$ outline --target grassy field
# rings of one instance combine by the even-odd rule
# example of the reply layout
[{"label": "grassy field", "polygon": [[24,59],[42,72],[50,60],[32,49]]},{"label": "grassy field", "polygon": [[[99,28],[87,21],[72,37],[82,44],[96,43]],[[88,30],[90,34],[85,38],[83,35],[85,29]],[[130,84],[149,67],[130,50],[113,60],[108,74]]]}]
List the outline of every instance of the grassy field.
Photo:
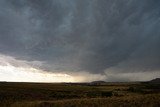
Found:
[{"label": "grassy field", "polygon": [[160,107],[160,84],[138,83],[139,82],[133,83],[109,83],[97,85],[93,84],[81,83],[74,83],[76,84],[68,83],[17,83],[1,82],[0,85],[0,107]]}]

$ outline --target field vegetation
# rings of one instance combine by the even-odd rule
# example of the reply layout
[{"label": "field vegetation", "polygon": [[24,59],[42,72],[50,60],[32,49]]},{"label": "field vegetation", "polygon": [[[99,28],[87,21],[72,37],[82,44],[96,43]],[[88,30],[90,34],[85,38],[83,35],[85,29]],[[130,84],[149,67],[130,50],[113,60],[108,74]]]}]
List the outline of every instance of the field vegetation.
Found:
[{"label": "field vegetation", "polygon": [[105,83],[101,84],[79,83],[27,83],[5,82],[1,82],[0,85],[0,107],[120,107],[160,107],[160,84],[141,83],[137,82],[133,83]]}]

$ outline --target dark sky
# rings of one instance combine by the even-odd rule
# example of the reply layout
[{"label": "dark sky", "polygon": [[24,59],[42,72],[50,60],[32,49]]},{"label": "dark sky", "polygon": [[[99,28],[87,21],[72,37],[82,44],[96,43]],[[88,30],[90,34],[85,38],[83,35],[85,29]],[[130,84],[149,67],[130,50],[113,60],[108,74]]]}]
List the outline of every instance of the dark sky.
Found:
[{"label": "dark sky", "polygon": [[[31,65],[50,72],[55,72],[53,71],[75,73],[86,72],[93,74],[107,75],[111,74],[109,78],[117,80],[122,79],[127,75],[132,75],[132,73],[142,73],[141,79],[150,73],[157,75],[157,72],[160,73],[160,0],[0,0],[0,54],[13,57],[19,60],[30,62],[36,61],[44,63],[39,66],[38,64]],[[11,64],[15,66],[21,66],[13,63]],[[119,77],[115,76],[117,73]]]}]

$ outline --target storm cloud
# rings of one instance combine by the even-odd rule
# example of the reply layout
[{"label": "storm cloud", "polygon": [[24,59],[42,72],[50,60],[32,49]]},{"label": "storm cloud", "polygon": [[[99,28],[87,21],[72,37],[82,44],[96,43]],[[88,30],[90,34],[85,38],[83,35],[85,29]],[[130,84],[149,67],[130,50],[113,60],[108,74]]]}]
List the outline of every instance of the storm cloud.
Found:
[{"label": "storm cloud", "polygon": [[160,29],[160,0],[0,0],[0,54],[4,54],[8,56],[11,56],[17,59],[24,60],[28,62],[38,61],[39,62],[44,62],[38,67],[47,71],[54,72],[54,71],[79,73],[80,72],[88,72],[92,74],[106,74],[111,73],[120,75],[122,74],[148,72],[160,72]]}]

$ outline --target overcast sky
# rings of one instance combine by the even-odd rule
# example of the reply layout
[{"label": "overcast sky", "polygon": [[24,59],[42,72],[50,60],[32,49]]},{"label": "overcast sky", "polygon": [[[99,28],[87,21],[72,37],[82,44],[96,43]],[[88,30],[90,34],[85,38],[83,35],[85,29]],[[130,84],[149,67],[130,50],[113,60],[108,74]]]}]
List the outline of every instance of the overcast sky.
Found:
[{"label": "overcast sky", "polygon": [[[79,76],[79,81],[105,80],[108,81],[140,81],[152,79],[160,76],[160,0],[0,0],[0,57],[1,55],[0,65],[2,68],[9,65],[17,69],[14,71],[10,70],[10,72],[1,70],[0,75],[6,80],[13,76],[15,72],[21,72],[20,68],[33,68],[43,72],[51,74],[58,73],[74,77]],[[14,73],[12,74],[5,74],[11,72]],[[30,72],[26,70],[25,72]]]}]

